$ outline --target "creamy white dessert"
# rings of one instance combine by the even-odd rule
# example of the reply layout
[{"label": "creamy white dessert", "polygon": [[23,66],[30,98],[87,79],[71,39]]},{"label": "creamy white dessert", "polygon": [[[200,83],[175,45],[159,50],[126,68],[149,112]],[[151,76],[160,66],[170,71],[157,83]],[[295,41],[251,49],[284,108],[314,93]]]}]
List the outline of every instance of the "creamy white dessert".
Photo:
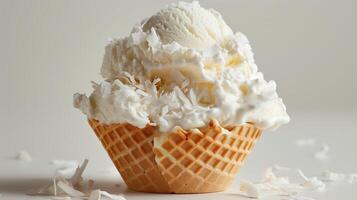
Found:
[{"label": "creamy white dessert", "polygon": [[113,40],[107,45],[100,74],[106,79],[99,84],[93,83],[94,91],[89,97],[78,93],[74,95],[74,106],[79,109],[91,119],[96,119],[105,124],[122,123],[129,123],[140,128],[144,127],[148,124],[157,126],[161,132],[167,132],[177,126],[187,129],[192,129],[204,126],[212,119],[216,119],[222,126],[240,125],[249,122],[262,129],[274,129],[290,121],[282,100],[277,94],[275,81],[265,81],[263,75],[257,69],[248,39],[240,32],[234,33],[218,12],[212,9],[204,9],[196,2],[189,3],[180,2],[171,5],[152,16],[135,25],[128,37]]}]

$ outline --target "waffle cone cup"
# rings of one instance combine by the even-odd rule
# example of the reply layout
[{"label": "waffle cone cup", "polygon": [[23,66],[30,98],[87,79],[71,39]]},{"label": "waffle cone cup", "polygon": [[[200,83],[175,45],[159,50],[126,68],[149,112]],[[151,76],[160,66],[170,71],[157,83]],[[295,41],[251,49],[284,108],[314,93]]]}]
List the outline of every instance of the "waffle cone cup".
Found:
[{"label": "waffle cone cup", "polygon": [[223,191],[228,188],[234,179],[240,168],[261,134],[261,130],[250,124],[226,128],[221,127],[216,120],[212,120],[204,127],[198,129],[186,130],[179,127],[174,128],[171,132],[165,133],[159,133],[156,127],[148,125],[141,129],[127,123],[106,125],[101,123],[94,119],[90,119],[89,123],[100,140],[128,187],[129,188],[136,191],[162,193],[203,193]]}]

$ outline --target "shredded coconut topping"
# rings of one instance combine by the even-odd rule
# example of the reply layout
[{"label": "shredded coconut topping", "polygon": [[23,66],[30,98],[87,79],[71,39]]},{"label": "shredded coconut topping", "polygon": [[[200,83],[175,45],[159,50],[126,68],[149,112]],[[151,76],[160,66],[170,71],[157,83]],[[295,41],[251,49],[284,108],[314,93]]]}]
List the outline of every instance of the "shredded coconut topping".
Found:
[{"label": "shredded coconut topping", "polygon": [[141,128],[149,124],[156,124],[162,132],[168,131],[176,126],[180,126],[185,129],[190,129],[204,126],[210,119],[216,119],[221,125],[240,125],[247,122],[254,122],[257,127],[264,129],[273,129],[289,121],[285,106],[276,93],[276,85],[274,81],[265,81],[262,73],[258,72],[248,40],[242,33],[234,33],[225,23],[221,15],[212,9],[208,10],[203,8],[196,2],[190,3],[181,2],[169,6],[150,18],[135,26],[128,37],[112,40],[106,47],[101,73],[106,80],[99,84],[93,83],[94,91],[89,97],[82,94],[74,94],[74,106],[79,109],[90,118],[94,118],[105,124],[120,123],[129,123]]}]

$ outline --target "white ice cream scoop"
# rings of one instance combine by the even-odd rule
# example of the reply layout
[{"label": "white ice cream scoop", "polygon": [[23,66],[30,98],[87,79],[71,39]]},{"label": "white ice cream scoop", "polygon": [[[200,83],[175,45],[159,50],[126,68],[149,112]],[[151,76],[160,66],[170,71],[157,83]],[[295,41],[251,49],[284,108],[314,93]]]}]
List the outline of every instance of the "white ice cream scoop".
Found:
[{"label": "white ice cream scoop", "polygon": [[223,41],[228,36],[234,35],[231,28],[227,26],[221,15],[213,9],[206,9],[201,7],[197,1],[192,3],[182,2],[168,6],[166,9],[163,9],[151,17],[144,23],[143,30],[146,31],[150,31],[153,27],[163,43],[167,43],[176,42],[183,46],[191,48],[202,49]]}]

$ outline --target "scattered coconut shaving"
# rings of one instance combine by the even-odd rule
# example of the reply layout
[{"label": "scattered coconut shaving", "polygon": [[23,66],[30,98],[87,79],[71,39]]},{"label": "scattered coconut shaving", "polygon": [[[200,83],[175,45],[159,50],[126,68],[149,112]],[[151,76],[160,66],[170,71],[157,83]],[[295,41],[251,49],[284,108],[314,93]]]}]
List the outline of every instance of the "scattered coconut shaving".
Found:
[{"label": "scattered coconut shaving", "polygon": [[349,174],[348,177],[348,182],[351,183],[356,183],[357,181],[357,174]]},{"label": "scattered coconut shaving", "polygon": [[324,144],[321,149],[321,150],[315,153],[314,155],[316,159],[322,160],[326,160],[328,159],[328,155],[327,155],[330,150],[330,149],[329,145],[325,144]]},{"label": "scattered coconut shaving", "polygon": [[272,169],[275,171],[287,171],[292,170],[290,168],[278,165],[274,165]]},{"label": "scattered coconut shaving", "polygon": [[78,165],[78,161],[72,160],[53,160],[49,162],[51,163],[49,164],[58,166],[63,167],[77,167]]},{"label": "scattered coconut shaving", "polygon": [[256,184],[254,184],[248,181],[242,180],[240,184],[240,191],[242,191],[244,196],[251,198],[260,198],[261,193],[260,195],[259,190],[259,189]]},{"label": "scattered coconut shaving", "polygon": [[88,200],[101,200],[103,196],[104,197],[114,200],[127,200],[123,197],[125,196],[119,195],[114,195],[109,193],[105,191],[97,190],[93,190],[95,191],[92,191],[90,195]]},{"label": "scattered coconut shaving", "polygon": [[319,177],[308,177],[299,169],[297,169],[297,174],[301,177],[303,181],[298,183],[294,183],[290,182],[289,177],[281,177],[276,175],[273,171],[286,171],[291,170],[290,168],[277,165],[273,165],[275,166],[266,169],[260,182],[253,183],[249,181],[243,180],[241,181],[239,190],[238,194],[239,194],[245,197],[254,198],[258,199],[269,196],[278,196],[285,200],[314,200],[313,198],[299,195],[301,192],[308,191],[326,191],[326,186],[325,182],[345,181],[349,183],[353,183],[357,182],[357,174],[354,173],[348,174],[337,173],[329,171],[324,171]]},{"label": "scattered coconut shaving", "polygon": [[69,181],[72,185],[76,186],[83,180],[82,175],[88,163],[88,159],[85,159],[81,166],[80,167],[78,166],[75,172],[72,177],[71,177]]},{"label": "scattered coconut shaving", "polygon": [[295,146],[302,147],[311,146],[315,145],[316,141],[315,143],[315,139],[311,138],[306,138],[308,139],[300,139],[296,140],[295,144],[297,145]]},{"label": "scattered coconut shaving", "polygon": [[[325,188],[325,184],[320,180],[316,177],[309,178],[304,175],[301,170],[298,170],[298,174],[303,178],[303,182],[299,183],[291,183],[288,177],[279,177],[273,172],[273,168],[268,168],[265,172],[261,181],[256,183],[252,183],[248,181],[243,181],[241,182],[239,194],[246,197],[255,198],[260,198],[268,196],[279,196],[284,197],[288,200],[308,200],[312,199],[308,197],[299,196],[298,193],[305,191],[323,191]],[[290,169],[288,168],[282,168],[285,169]]]},{"label": "scattered coconut shaving", "polygon": [[353,174],[349,174],[337,173],[326,170],[327,171],[322,172],[321,176],[321,180],[322,180],[326,182],[337,182],[337,181],[341,182],[343,181],[349,183],[355,183],[357,180],[357,174],[351,173]]},{"label": "scattered coconut shaving", "polygon": [[52,165],[56,166],[56,175],[67,176],[72,175],[75,171],[78,165],[78,161],[70,160],[69,161],[65,160],[53,160],[49,163]]},{"label": "scattered coconut shaving", "polygon": [[[328,154],[330,150],[330,146],[326,144],[323,144],[320,150],[315,153],[314,156],[316,159],[323,160],[327,160],[328,158]],[[306,138],[308,139],[299,139],[295,141],[296,146],[300,147],[313,146],[317,143],[316,142],[315,139],[311,138]]]},{"label": "scattered coconut shaving", "polygon": [[299,174],[304,180],[304,181],[301,185],[307,189],[320,191],[324,191],[326,187],[326,184],[324,183],[316,177],[309,177],[311,178],[306,177],[300,169],[297,170]]},{"label": "scattered coconut shaving", "polygon": [[346,174],[332,172],[327,170],[323,172],[322,171],[321,178],[322,180],[328,182],[342,181],[346,179],[347,178]]},{"label": "scattered coconut shaving", "polygon": [[[88,161],[86,158],[81,165],[77,167],[74,174],[69,179],[63,178],[65,177],[59,175],[54,177],[52,183],[46,185],[40,188],[35,190],[29,191],[28,195],[40,195],[53,196],[53,199],[64,200],[69,200],[72,198],[77,198],[93,200],[100,200],[105,198],[115,200],[126,200],[122,195],[114,195],[109,193],[105,191],[97,190],[93,190],[94,182],[92,179],[88,180],[87,188],[84,192],[82,184],[83,180],[82,175],[88,163]],[[60,161],[52,161],[51,164],[62,164],[69,163]]]},{"label": "scattered coconut shaving", "polygon": [[27,151],[23,150],[22,150],[18,152],[15,158],[16,159],[20,161],[29,162],[33,161],[32,160],[32,157],[31,156]]},{"label": "scattered coconut shaving", "polygon": [[81,197],[85,196],[85,194],[73,188],[73,187],[70,183],[61,181],[58,181],[57,184],[58,187],[64,192],[68,195],[72,197]]}]

